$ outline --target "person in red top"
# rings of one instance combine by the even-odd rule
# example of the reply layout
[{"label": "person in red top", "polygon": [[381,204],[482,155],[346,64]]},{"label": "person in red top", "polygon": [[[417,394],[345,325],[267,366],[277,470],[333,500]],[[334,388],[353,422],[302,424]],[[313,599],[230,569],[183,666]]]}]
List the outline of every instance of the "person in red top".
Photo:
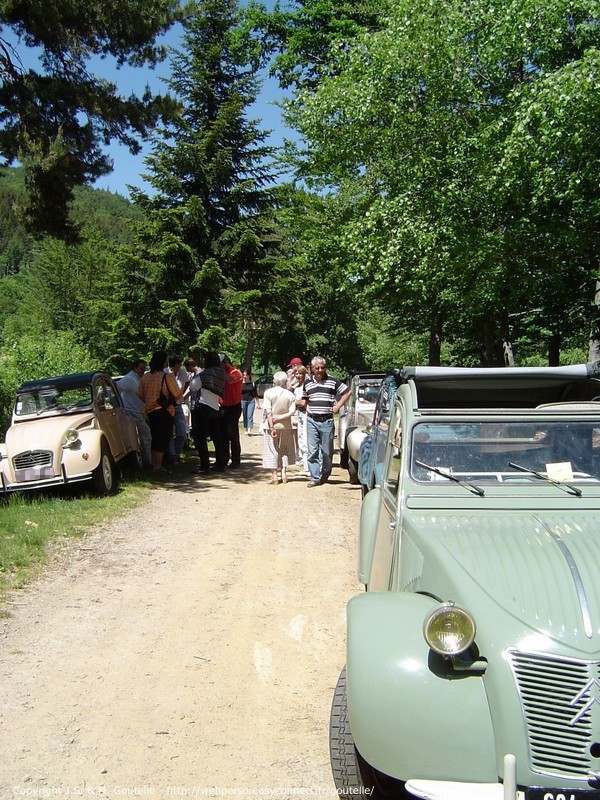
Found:
[{"label": "person in red top", "polygon": [[234,366],[227,355],[221,353],[220,357],[226,373],[226,382],[223,396],[221,400],[221,428],[225,458],[225,464],[231,468],[239,467],[241,459],[241,448],[239,428],[239,423],[241,412],[243,375],[241,371]]}]

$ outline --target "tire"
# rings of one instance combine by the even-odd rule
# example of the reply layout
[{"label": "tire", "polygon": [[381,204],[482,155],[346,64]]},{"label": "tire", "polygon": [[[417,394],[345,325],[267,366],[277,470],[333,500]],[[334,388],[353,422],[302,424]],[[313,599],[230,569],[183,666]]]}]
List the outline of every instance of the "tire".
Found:
[{"label": "tire", "polygon": [[348,462],[347,467],[349,475],[349,480],[350,484],[355,485],[359,484],[358,473],[358,465],[356,461],[352,457],[348,456]]},{"label": "tire", "polygon": [[348,468],[349,455],[347,450],[344,446],[344,448],[340,449],[340,467],[346,469]]},{"label": "tire", "polygon": [[403,783],[380,772],[367,763],[357,750],[350,729],[347,712],[346,679],[345,667],[341,673],[334,693],[330,718],[330,758],[334,782],[339,796],[358,795],[367,795],[373,800],[409,800],[410,795],[406,791]]},{"label": "tire", "polygon": [[94,492],[99,495],[105,495],[116,491],[118,483],[117,472],[115,468],[115,464],[106,442],[103,440],[101,446],[101,453],[100,462],[96,468],[92,471],[92,484]]}]

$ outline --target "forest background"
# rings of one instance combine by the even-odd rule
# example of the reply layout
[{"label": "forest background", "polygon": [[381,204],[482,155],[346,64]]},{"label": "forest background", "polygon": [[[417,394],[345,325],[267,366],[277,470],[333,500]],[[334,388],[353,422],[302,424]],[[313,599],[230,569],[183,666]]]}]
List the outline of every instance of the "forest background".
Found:
[{"label": "forest background", "polygon": [[[4,0],[0,6],[0,155],[5,165],[0,182],[0,430],[4,428],[15,388],[24,379],[98,368],[121,374],[132,359],[159,349],[198,356],[205,349],[226,350],[234,361],[266,372],[286,364],[291,356],[324,353],[334,373],[424,363],[457,365],[552,364],[600,360],[598,322],[600,206],[600,31],[597,0],[296,0],[270,7],[227,0],[123,0],[116,16],[108,0],[52,3]],[[91,65],[98,55],[123,64],[170,63],[165,96],[122,97],[113,83],[94,76]],[[133,189],[130,200],[88,186],[112,168],[105,148],[114,140],[137,152],[141,141],[151,142],[144,173],[147,189]],[[284,118],[295,136],[280,149],[268,145],[268,132],[250,114],[265,67],[286,91]],[[159,36],[176,23],[184,31],[178,51],[166,52]],[[39,53],[39,68],[24,67],[23,47]]]}]

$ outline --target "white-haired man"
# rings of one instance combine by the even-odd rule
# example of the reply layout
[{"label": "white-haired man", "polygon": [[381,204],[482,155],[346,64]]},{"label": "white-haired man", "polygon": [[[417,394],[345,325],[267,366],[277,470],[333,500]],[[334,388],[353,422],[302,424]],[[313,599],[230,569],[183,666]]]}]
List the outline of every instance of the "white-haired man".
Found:
[{"label": "white-haired man", "polygon": [[307,409],[307,431],[308,467],[311,479],[308,484],[309,488],[324,484],[331,474],[334,448],[334,416],[344,404],[350,395],[350,390],[346,384],[327,374],[325,358],[316,355],[311,362],[312,375],[304,381],[302,403]]}]

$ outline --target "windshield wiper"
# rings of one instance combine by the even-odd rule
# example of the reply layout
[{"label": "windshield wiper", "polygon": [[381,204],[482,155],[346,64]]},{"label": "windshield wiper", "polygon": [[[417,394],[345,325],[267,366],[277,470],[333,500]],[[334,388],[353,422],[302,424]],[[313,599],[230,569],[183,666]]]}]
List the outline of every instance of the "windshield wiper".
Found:
[{"label": "windshield wiper", "polygon": [[530,468],[519,465],[513,462],[509,462],[509,466],[524,473],[530,474],[541,480],[542,480],[556,486],[569,493],[579,497],[582,497],[582,491],[571,484],[562,482],[549,478],[548,476]]},{"label": "windshield wiper", "polygon": [[416,464],[430,471],[454,482],[466,488],[473,493],[481,497],[485,496],[484,490],[480,487],[458,478],[451,473],[417,460],[414,460]]}]

